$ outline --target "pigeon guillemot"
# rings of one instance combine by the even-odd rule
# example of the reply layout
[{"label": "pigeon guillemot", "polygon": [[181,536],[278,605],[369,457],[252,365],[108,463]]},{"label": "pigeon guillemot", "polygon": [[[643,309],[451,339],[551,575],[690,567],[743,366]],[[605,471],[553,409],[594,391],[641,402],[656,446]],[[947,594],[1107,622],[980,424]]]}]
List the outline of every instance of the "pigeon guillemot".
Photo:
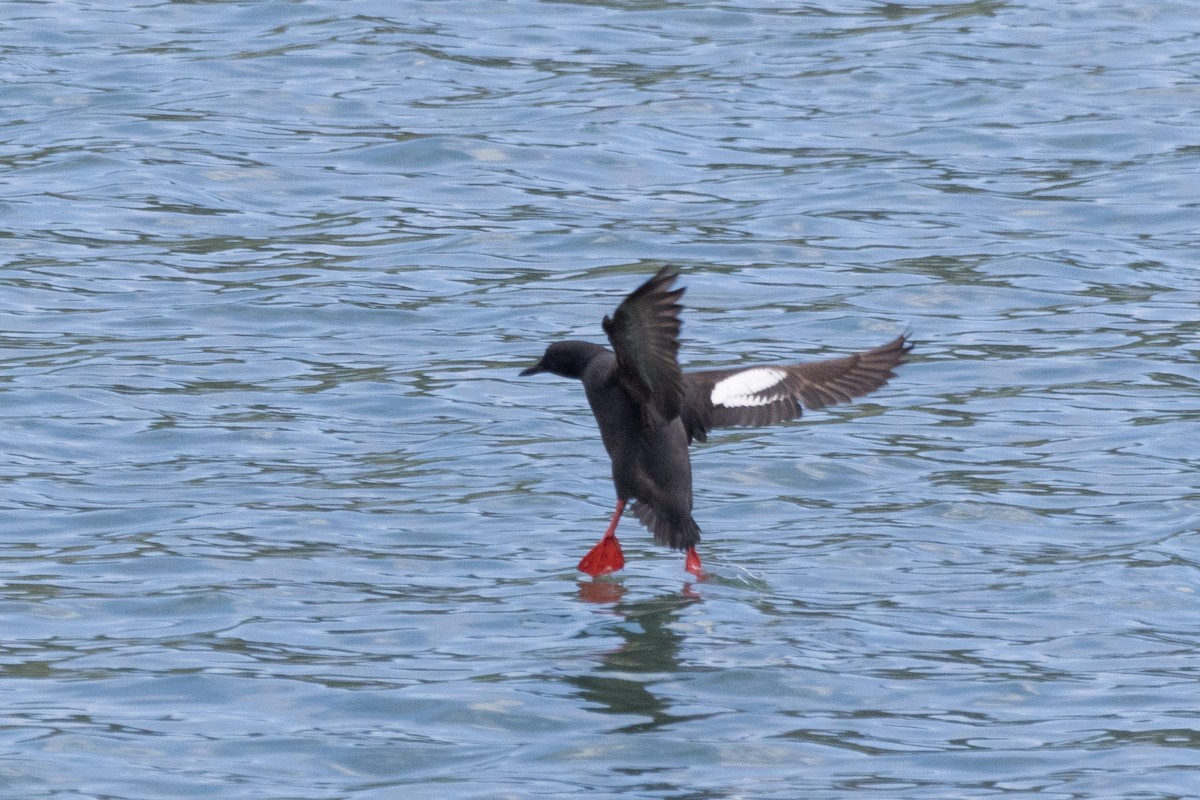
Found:
[{"label": "pigeon guillemot", "polygon": [[581,380],[611,462],[618,505],[602,538],[577,566],[579,570],[596,577],[623,568],[624,558],[614,532],[626,505],[633,500],[632,511],[653,534],[656,542],[686,553],[685,569],[699,577],[703,571],[695,548],[701,533],[692,516],[692,478],[688,448],[690,441],[706,441],[708,430],[719,427],[760,426],[798,418],[804,408],[815,409],[861,396],[884,385],[912,346],[904,335],[873,349],[840,358],[790,365],[763,365],[682,373],[678,361],[682,288],[670,289],[679,273],[666,266],[627,297],[601,324],[614,350],[581,340],[551,343],[538,363],[520,372],[521,377],[544,372]]}]

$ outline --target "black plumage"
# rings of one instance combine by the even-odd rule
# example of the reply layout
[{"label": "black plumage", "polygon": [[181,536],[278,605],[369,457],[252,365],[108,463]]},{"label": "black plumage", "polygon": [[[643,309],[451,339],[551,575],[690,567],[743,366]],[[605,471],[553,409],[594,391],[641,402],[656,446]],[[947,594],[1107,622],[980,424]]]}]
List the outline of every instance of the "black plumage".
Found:
[{"label": "black plumage", "polygon": [[883,346],[845,357],[788,365],[762,365],[682,373],[678,361],[682,288],[671,288],[679,273],[667,266],[635,290],[601,324],[614,350],[585,341],[552,342],[538,363],[522,372],[522,376],[545,372],[581,380],[610,459],[619,505],[601,542],[580,562],[580,569],[595,575],[616,570],[624,564],[614,530],[627,501],[634,500],[633,512],[659,543],[688,553],[687,569],[699,575],[701,566],[695,548],[701,533],[692,516],[692,482],[688,445],[692,440],[704,441],[712,428],[766,425],[799,417],[804,408],[815,409],[859,397],[885,384],[911,347],[904,334]]}]

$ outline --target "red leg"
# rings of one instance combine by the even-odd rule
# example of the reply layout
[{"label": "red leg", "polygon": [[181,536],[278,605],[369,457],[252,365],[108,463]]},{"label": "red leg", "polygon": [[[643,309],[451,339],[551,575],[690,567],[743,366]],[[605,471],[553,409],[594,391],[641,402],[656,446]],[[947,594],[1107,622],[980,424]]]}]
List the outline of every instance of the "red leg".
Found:
[{"label": "red leg", "polygon": [[698,578],[702,578],[704,574],[699,556],[694,547],[689,549],[686,557],[685,566],[686,571],[690,572]]},{"label": "red leg", "polygon": [[581,560],[578,565],[578,569],[594,577],[620,570],[624,565],[624,557],[615,533],[618,523],[626,505],[626,500],[618,498],[616,509],[611,519],[609,526],[600,540]]}]

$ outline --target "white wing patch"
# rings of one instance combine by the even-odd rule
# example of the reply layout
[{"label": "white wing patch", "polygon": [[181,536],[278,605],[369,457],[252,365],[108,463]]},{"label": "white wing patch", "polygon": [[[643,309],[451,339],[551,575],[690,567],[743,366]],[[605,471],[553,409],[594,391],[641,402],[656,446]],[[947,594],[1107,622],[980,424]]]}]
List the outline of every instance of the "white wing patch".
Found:
[{"label": "white wing patch", "polygon": [[714,385],[711,396],[712,405],[722,405],[728,407],[744,407],[765,405],[779,398],[778,394],[764,392],[784,382],[788,373],[781,369],[766,367],[756,367],[739,372],[723,379]]}]

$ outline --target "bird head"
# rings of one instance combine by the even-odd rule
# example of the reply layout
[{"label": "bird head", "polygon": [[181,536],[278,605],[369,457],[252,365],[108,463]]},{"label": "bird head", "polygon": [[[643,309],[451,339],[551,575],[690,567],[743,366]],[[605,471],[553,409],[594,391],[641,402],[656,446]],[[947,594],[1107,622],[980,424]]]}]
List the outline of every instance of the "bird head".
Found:
[{"label": "bird head", "polygon": [[545,372],[569,378],[581,378],[588,364],[595,355],[605,350],[601,346],[583,341],[562,341],[549,344],[540,360],[534,365],[523,370],[519,375],[523,377]]}]

